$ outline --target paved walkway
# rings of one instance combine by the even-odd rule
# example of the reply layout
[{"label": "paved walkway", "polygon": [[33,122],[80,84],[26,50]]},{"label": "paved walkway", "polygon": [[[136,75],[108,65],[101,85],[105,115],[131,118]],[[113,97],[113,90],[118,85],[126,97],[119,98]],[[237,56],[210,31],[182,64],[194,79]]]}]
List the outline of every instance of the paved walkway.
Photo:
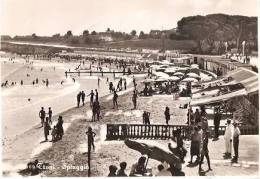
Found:
[{"label": "paved walkway", "polygon": [[[190,157],[189,153],[186,157],[185,162],[183,166],[184,173],[188,176],[196,176],[200,175],[213,176],[239,176],[243,175],[258,176],[259,162],[259,135],[246,135],[240,136],[239,155],[239,159],[238,163],[234,163],[232,164],[230,159],[224,159],[223,154],[225,151],[224,140],[222,135],[219,140],[215,141],[209,140],[209,152],[211,163],[211,167],[213,171],[198,173],[198,165],[189,166],[188,162],[190,161]],[[202,167],[205,171],[208,169],[206,160],[204,157],[204,163]],[[189,152],[189,145],[190,146],[189,142],[185,144]],[[193,161],[197,158],[194,156]]]}]

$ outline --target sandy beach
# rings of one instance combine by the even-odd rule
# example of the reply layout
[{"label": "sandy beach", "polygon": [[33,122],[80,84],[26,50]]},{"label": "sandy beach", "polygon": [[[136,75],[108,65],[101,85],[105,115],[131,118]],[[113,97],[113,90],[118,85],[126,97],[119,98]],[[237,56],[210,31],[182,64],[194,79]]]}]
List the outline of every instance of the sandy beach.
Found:
[{"label": "sandy beach", "polygon": [[[90,92],[90,90],[98,89],[100,97],[109,94],[108,85],[106,81],[107,76],[114,84],[118,81],[118,74],[114,80],[112,75],[96,76],[83,76],[72,75],[66,78],[64,73],[66,70],[75,68],[78,64],[76,62],[66,63],[59,61],[52,60],[52,61],[30,59],[34,64],[26,64],[24,59],[20,58],[15,58],[13,62],[7,61],[10,59],[2,57],[1,60],[1,73],[2,81],[8,80],[10,85],[13,81],[18,84],[6,88],[2,88],[1,94],[2,102],[2,129],[3,161],[6,167],[4,170],[15,170],[31,159],[27,156],[33,156],[37,152],[33,151],[39,144],[43,140],[38,140],[41,138],[43,131],[40,127],[40,120],[38,115],[39,111],[42,106],[47,110],[48,107],[52,107],[53,113],[53,122],[56,123],[57,115],[65,111],[72,109],[76,106],[76,96],[78,92],[84,90],[87,96]],[[41,80],[46,80],[48,78],[50,84],[47,88]],[[32,81],[37,78],[39,79],[39,84],[32,85]],[[98,78],[102,79],[98,88]],[[89,97],[86,97],[86,102],[88,106]],[[20,80],[23,80],[24,85],[20,85]],[[126,77],[128,85],[131,80]],[[72,78],[75,78],[76,82],[73,82]],[[63,85],[61,85],[61,81],[63,81]],[[64,127],[66,130],[66,125]],[[36,149],[40,151],[41,149]]]}]

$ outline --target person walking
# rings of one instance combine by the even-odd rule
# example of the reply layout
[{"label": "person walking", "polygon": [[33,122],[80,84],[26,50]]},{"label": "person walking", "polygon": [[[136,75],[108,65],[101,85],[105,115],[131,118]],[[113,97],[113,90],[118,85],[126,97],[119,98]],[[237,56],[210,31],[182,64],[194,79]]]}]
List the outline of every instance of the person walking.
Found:
[{"label": "person walking", "polygon": [[168,106],[166,106],[164,114],[165,116],[166,124],[169,125],[168,122],[169,124],[170,116],[170,110]]},{"label": "person walking", "polygon": [[239,143],[239,137],[241,133],[239,127],[238,129],[238,125],[235,121],[233,124],[234,125],[233,140],[234,156],[232,160],[233,163],[237,163],[238,161],[238,157],[239,157],[238,153]]},{"label": "person walking", "polygon": [[117,103],[118,96],[116,92],[116,90],[114,90],[113,101],[113,109],[115,109],[115,107],[118,108],[118,101]]},{"label": "person walking", "polygon": [[91,150],[91,145],[93,148],[93,150],[95,150],[94,139],[94,138],[96,135],[95,131],[94,133],[91,127],[88,127],[88,131],[86,133],[88,137],[88,148],[90,152]]},{"label": "person walking", "polygon": [[94,122],[96,120],[97,108],[97,101],[94,101],[92,109],[92,120],[90,121]]},{"label": "person walking", "polygon": [[81,92],[80,91],[77,95],[77,107],[79,108],[81,96]]},{"label": "person walking", "polygon": [[94,93],[92,89],[89,95],[86,96],[90,96],[90,106],[93,107],[94,97]]},{"label": "person walking", "polygon": [[43,106],[42,108],[41,106],[41,109],[39,113],[39,118],[40,116],[42,126],[40,127],[43,127],[44,123],[45,115],[46,117],[46,113]]},{"label": "person walking", "polygon": [[217,108],[215,113],[214,116],[214,130],[215,134],[214,139],[217,140],[219,136],[219,128],[222,115],[221,114],[219,110],[219,108]]},{"label": "person walking", "polygon": [[194,130],[191,136],[191,144],[190,153],[191,159],[189,163],[192,164],[192,160],[194,155],[198,156],[197,157],[196,161],[197,160],[198,162],[200,157],[200,153],[201,137],[201,133],[200,135],[198,127],[194,127]]},{"label": "person walking", "polygon": [[231,124],[231,120],[229,118],[227,121],[227,124],[224,136],[225,142],[225,156],[223,157],[227,158],[231,158],[232,148],[232,142],[233,128]]},{"label": "person walking", "polygon": [[134,107],[133,109],[136,109],[137,101],[137,92],[135,89],[133,92],[132,100]]},{"label": "person walking", "polygon": [[85,92],[83,90],[81,93],[82,104],[83,103],[82,105],[84,106],[85,105],[84,101],[85,103]]},{"label": "person walking", "polygon": [[48,114],[48,121],[51,126],[52,122],[52,111],[51,107],[47,108],[49,109]]},{"label": "person walking", "polygon": [[206,157],[208,166],[208,171],[211,171],[212,170],[210,164],[209,152],[208,147],[208,143],[209,131],[206,131],[204,134],[203,142],[202,146],[201,157],[199,165],[199,172],[203,171],[201,166],[203,162],[204,158],[204,156]]}]

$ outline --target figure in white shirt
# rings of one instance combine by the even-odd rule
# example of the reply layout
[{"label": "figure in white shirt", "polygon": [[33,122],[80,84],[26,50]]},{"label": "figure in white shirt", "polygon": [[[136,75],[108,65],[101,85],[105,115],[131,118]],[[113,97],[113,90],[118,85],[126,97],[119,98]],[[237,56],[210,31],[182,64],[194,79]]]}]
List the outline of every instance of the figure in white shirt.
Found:
[{"label": "figure in white shirt", "polygon": [[227,124],[224,136],[225,142],[225,147],[226,149],[225,154],[225,158],[231,158],[232,148],[232,143],[233,131],[233,127],[231,123],[231,121],[229,118],[227,121]]},{"label": "figure in white shirt", "polygon": [[239,127],[238,129],[238,125],[235,121],[233,124],[234,125],[233,140],[234,156],[232,160],[232,162],[237,163],[238,159],[238,153],[239,141],[239,137],[241,133]]}]

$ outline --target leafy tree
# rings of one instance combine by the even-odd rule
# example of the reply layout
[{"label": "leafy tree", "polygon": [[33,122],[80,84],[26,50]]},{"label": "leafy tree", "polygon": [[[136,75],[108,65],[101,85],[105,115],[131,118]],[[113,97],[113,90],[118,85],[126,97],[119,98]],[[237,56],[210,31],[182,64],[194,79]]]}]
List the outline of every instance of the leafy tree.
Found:
[{"label": "leafy tree", "polygon": [[70,29],[68,32],[67,30],[66,36],[72,36],[72,31]]},{"label": "leafy tree", "polygon": [[110,28],[107,28],[106,32],[110,32],[111,31]]},{"label": "leafy tree", "polygon": [[92,35],[97,35],[96,31],[92,31],[91,34]]},{"label": "leafy tree", "polygon": [[33,37],[34,39],[38,37],[37,36],[34,32],[32,35],[32,39]]},{"label": "leafy tree", "polygon": [[140,31],[139,35],[139,39],[141,39],[145,38],[145,35],[143,31]]},{"label": "leafy tree", "polygon": [[83,33],[84,38],[85,37],[89,35],[89,31],[88,30],[84,30]]},{"label": "leafy tree", "polygon": [[135,31],[137,30],[132,30],[131,33],[132,36],[135,36],[137,32]]}]

